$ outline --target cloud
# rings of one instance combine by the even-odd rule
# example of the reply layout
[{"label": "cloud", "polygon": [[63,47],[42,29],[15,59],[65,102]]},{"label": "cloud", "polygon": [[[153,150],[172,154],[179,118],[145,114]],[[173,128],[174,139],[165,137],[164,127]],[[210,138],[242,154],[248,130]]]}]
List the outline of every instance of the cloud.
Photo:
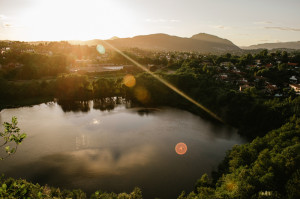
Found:
[{"label": "cloud", "polygon": [[263,27],[266,29],[280,30],[287,31],[300,31],[300,28],[296,28],[284,27]]},{"label": "cloud", "polygon": [[3,28],[9,28],[13,27],[11,23],[7,22],[8,17],[4,15],[0,15],[0,27]]},{"label": "cloud", "polygon": [[212,28],[219,29],[228,30],[226,29],[231,29],[231,27],[230,26],[218,25],[214,25],[216,26],[211,26]]},{"label": "cloud", "polygon": [[177,23],[182,21],[175,19],[174,19],[146,19],[146,22],[153,23]]},{"label": "cloud", "polygon": [[272,24],[272,22],[270,21],[257,21],[259,22],[254,22],[254,24]]},{"label": "cloud", "polygon": [[7,16],[3,15],[0,15],[0,20],[4,20],[7,19]]},{"label": "cloud", "polygon": [[261,40],[256,40],[259,42],[267,42],[271,40],[263,39]]},{"label": "cloud", "polygon": [[19,26],[12,25],[14,24],[7,22],[2,22],[4,21],[1,22],[0,20],[0,27],[5,29],[12,28],[16,28]]},{"label": "cloud", "polygon": [[7,28],[13,27],[12,26],[12,24],[8,23],[4,23],[3,26]]}]

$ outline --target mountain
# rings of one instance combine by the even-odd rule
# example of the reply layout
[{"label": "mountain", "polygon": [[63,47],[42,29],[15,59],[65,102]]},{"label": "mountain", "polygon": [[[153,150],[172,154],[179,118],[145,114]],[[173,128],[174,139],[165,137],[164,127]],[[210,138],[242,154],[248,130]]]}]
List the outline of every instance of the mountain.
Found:
[{"label": "mountain", "polygon": [[108,43],[119,49],[132,48],[138,48],[148,50],[171,51],[194,51],[206,53],[212,53],[221,52],[219,53],[230,51],[236,51],[241,49],[228,40],[220,38],[219,37],[203,33],[197,34],[190,38],[186,38],[159,33],[160,34],[154,34],[137,36],[130,38],[116,38],[108,40],[103,41],[99,40],[93,40],[87,41],[80,43],[76,42],[76,44],[95,45],[101,44],[109,48],[105,43]]},{"label": "mountain", "polygon": [[247,49],[269,49],[269,50],[278,48],[285,49],[300,49],[300,41],[295,41],[297,42],[286,42],[272,43],[268,43],[253,45],[246,47],[242,47],[240,48]]},{"label": "mountain", "polygon": [[199,40],[203,41],[207,41],[215,43],[218,43],[226,45],[235,45],[232,42],[226,39],[223,39],[216,36],[204,33],[201,33],[194,35],[190,38]]},{"label": "mountain", "polygon": [[108,40],[112,40],[119,39],[119,37],[115,36],[114,36]]}]

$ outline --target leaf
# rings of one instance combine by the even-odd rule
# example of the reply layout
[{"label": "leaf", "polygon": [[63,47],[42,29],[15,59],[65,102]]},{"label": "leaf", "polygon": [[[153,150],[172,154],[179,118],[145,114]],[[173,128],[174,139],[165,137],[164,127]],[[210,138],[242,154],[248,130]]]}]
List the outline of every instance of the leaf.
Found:
[{"label": "leaf", "polygon": [[17,123],[17,119],[14,115],[12,118],[12,124],[17,125],[18,121]]},{"label": "leaf", "polygon": [[2,184],[2,189],[6,190],[7,186],[6,184]]},{"label": "leaf", "polygon": [[10,146],[6,146],[5,149],[8,154],[10,150]]},{"label": "leaf", "polygon": [[38,192],[38,197],[41,198],[42,197],[42,193],[40,192]]},{"label": "leaf", "polygon": [[15,153],[16,152],[16,148],[12,148],[10,151],[10,153]]}]

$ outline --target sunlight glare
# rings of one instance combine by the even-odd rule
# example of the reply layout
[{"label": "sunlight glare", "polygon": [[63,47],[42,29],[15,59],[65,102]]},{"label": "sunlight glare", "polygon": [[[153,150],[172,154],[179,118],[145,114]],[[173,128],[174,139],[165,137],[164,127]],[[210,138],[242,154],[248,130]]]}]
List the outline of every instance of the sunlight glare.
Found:
[{"label": "sunlight glare", "polygon": [[100,121],[96,119],[93,119],[92,124],[97,125],[101,122]]},{"label": "sunlight glare", "polygon": [[24,29],[29,30],[21,34],[26,34],[27,40],[58,40],[87,40],[99,38],[109,38],[113,36],[118,36],[127,35],[131,32],[129,28],[133,27],[135,22],[133,14],[129,12],[126,6],[121,2],[98,0],[86,0],[84,3],[80,0],[46,0],[44,1],[40,1],[31,7],[23,11],[20,15],[23,17],[19,19],[18,25]]}]

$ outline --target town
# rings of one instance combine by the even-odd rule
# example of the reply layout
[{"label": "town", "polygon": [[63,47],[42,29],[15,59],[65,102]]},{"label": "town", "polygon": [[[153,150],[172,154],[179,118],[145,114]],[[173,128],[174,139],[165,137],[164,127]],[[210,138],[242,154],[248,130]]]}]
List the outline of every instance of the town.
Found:
[{"label": "town", "polygon": [[[295,94],[300,94],[300,64],[300,52],[296,51],[288,52],[280,49],[269,51],[264,49],[253,52],[246,50],[238,55],[228,53],[223,55],[202,54],[195,52],[162,52],[148,51],[135,48],[130,49],[125,49],[124,53],[138,62],[143,65],[146,69],[159,74],[164,73],[170,74],[186,70],[192,70],[199,73],[205,73],[211,77],[225,84],[235,90],[242,92],[251,92],[258,95],[264,95],[270,97],[286,97],[291,91]],[[34,43],[22,42],[2,41],[0,44],[0,77],[9,80],[26,80],[44,78],[42,79],[52,78],[61,73],[77,73],[92,76],[97,79],[102,72],[121,73],[119,72],[135,74],[143,71],[121,55],[111,49],[107,49],[106,53],[102,54],[98,53],[95,46],[79,45],[72,45],[67,42],[38,42]]]}]

